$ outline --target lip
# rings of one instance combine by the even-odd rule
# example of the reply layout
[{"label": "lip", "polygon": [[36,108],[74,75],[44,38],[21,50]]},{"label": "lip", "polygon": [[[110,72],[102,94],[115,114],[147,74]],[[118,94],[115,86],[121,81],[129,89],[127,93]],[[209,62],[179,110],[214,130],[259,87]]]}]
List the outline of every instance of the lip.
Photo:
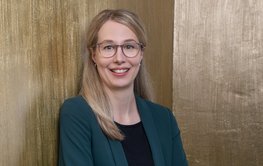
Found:
[{"label": "lip", "polygon": [[113,73],[113,75],[119,76],[123,76],[127,74],[129,70],[129,68],[113,68],[109,70]]}]

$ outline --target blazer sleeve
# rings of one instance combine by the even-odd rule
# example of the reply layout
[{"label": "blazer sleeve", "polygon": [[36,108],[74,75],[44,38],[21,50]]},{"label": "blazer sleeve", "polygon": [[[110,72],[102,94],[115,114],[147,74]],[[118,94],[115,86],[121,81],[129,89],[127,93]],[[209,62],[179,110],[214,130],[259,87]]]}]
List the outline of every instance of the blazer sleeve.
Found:
[{"label": "blazer sleeve", "polygon": [[173,134],[172,137],[172,144],[173,158],[172,165],[174,166],[178,165],[179,166],[188,166],[188,164],[184,150],[180,134],[180,130],[179,129],[175,118],[171,112],[171,122]]},{"label": "blazer sleeve", "polygon": [[81,166],[93,166],[93,161],[91,149],[91,131],[89,123],[87,117],[84,110],[76,103],[72,101],[65,101],[61,108],[60,113],[60,122],[59,120],[60,127],[59,132],[60,130],[60,134],[59,141],[60,139],[59,152],[59,166],[74,166],[72,165]]}]

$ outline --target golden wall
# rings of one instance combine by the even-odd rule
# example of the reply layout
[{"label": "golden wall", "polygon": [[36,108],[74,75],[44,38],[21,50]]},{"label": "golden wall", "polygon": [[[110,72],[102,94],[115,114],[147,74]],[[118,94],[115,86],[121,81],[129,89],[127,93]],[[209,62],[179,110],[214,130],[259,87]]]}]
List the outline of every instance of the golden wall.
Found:
[{"label": "golden wall", "polygon": [[58,118],[60,105],[64,99],[77,94],[79,86],[81,63],[81,41],[84,28],[95,14],[106,8],[127,8],[139,14],[144,21],[148,32],[149,42],[146,51],[145,60],[152,78],[156,93],[156,101],[173,109],[180,126],[187,156],[191,166],[261,166],[263,153],[263,55],[263,0],[221,0],[217,1],[207,0],[192,1],[188,0],[166,0],[165,2],[157,0],[107,0],[103,1],[91,0],[0,0],[0,150],[0,166],[23,166],[55,166],[57,162],[58,128]]},{"label": "golden wall", "polygon": [[173,0],[168,0],[164,3],[157,0],[108,0],[102,1],[90,0],[0,0],[0,130],[1,134],[0,139],[0,166],[55,166],[57,162],[58,128],[58,118],[60,105],[64,99],[77,94],[81,67],[81,43],[83,31],[85,26],[91,19],[96,14],[101,10],[107,8],[127,8],[139,14],[145,22],[147,28],[149,39],[149,43],[146,49],[145,60],[149,68],[157,95],[157,101],[171,108],[172,104],[172,64],[173,20]]},{"label": "golden wall", "polygon": [[259,166],[263,165],[263,55],[263,0],[217,0],[219,1],[207,0],[194,1],[188,0],[175,0],[174,54],[173,69],[173,106],[179,122],[184,140],[184,145],[191,166]]}]

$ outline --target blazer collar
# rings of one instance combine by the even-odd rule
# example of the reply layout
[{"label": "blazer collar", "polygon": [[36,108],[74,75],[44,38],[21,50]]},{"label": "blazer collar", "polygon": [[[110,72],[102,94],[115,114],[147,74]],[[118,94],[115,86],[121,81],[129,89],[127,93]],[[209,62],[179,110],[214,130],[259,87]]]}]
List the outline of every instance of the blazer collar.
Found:
[{"label": "blazer collar", "polygon": [[152,111],[151,109],[143,99],[139,97],[136,97],[136,101],[138,110],[140,115],[141,120],[144,128],[150,145],[155,166],[163,166],[165,165],[164,158],[160,143],[159,138],[157,133],[156,128],[152,115]]},{"label": "blazer collar", "polygon": [[109,143],[113,157],[115,164],[115,166],[128,166],[128,163],[126,159],[125,154],[120,141],[113,140],[109,138],[108,139]]}]

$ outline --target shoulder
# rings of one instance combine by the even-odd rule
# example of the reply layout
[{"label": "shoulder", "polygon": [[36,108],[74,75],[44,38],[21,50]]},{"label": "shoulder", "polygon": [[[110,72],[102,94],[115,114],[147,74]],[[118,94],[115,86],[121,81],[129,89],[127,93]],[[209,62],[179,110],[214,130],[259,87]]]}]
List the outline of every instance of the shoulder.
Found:
[{"label": "shoulder", "polygon": [[155,125],[155,126],[160,133],[164,134],[164,132],[169,135],[174,135],[179,133],[179,130],[177,122],[175,117],[171,110],[167,107],[164,106],[157,103],[152,102],[141,98],[137,98],[137,102],[139,109],[140,114],[141,112],[141,117],[144,119],[152,119]]},{"label": "shoulder", "polygon": [[72,97],[65,100],[61,106],[60,109],[60,119],[62,119],[64,117],[69,117],[72,119],[77,119],[81,121],[87,121],[87,118],[95,118],[95,116],[91,108],[86,101],[82,96],[75,96],[77,97]]},{"label": "shoulder", "polygon": [[144,99],[140,97],[137,97],[137,105],[138,103],[139,107],[143,107],[143,110],[142,111],[146,110],[150,111],[152,115],[160,118],[162,117],[167,118],[170,116],[174,116],[172,115],[172,111],[167,107],[157,103]]},{"label": "shoulder", "polygon": [[152,102],[148,100],[143,99],[139,97],[136,98],[136,99],[141,118],[146,119],[147,119],[151,118],[156,125],[157,128],[159,128],[164,131],[170,128],[175,128],[177,133],[178,131],[178,127],[175,116],[174,115],[170,109],[164,106],[157,103]]},{"label": "shoulder", "polygon": [[73,97],[66,99],[63,103],[61,107],[61,114],[70,114],[83,111],[83,110],[90,111],[91,111],[91,109],[87,102],[86,101],[82,96],[76,96],[74,97]]}]

